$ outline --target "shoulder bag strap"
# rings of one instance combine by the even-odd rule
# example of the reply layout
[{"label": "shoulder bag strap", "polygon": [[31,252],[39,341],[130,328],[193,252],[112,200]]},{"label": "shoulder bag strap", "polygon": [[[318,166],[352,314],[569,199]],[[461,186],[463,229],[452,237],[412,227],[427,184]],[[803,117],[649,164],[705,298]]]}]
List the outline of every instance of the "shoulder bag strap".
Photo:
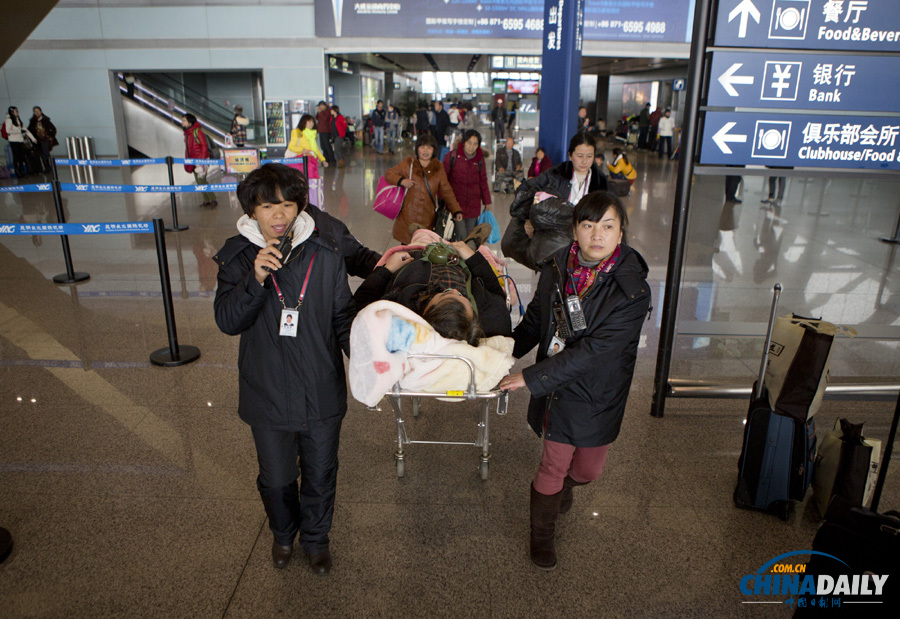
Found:
[{"label": "shoulder bag strap", "polygon": [[435,212],[439,211],[439,206],[431,190],[424,168],[416,158],[416,162],[418,162],[423,175],[423,180],[430,198],[433,203],[435,207]]}]

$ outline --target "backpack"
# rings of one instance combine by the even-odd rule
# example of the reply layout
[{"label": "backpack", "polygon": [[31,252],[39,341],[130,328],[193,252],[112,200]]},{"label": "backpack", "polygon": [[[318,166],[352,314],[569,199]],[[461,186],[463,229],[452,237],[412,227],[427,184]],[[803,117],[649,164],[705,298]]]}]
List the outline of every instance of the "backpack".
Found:
[{"label": "backpack", "polygon": [[6,128],[6,124],[4,121],[0,127],[0,137],[1,135],[3,139],[9,140],[9,136],[8,132]]},{"label": "backpack", "polygon": [[[216,159],[220,158],[218,155],[218,150],[214,142],[207,136],[206,139],[208,154],[209,159]],[[198,127],[193,130],[192,134],[194,138],[198,145],[201,143],[199,139],[199,133],[200,129]]]}]

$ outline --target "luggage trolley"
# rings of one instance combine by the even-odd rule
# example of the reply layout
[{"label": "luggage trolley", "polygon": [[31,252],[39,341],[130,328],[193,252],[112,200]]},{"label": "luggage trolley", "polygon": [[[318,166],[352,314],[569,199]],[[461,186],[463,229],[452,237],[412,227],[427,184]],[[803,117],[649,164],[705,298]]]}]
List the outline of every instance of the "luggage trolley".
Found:
[{"label": "luggage trolley", "polygon": [[[495,409],[498,416],[507,414],[508,392],[497,390],[482,392],[476,391],[474,366],[470,360],[462,356],[448,355],[410,354],[408,359],[437,359],[462,361],[469,367],[470,379],[466,390],[437,393],[403,391],[397,382],[392,390],[386,394],[390,401],[396,416],[397,424],[397,449],[394,455],[398,479],[405,475],[405,445],[416,444],[465,445],[481,447],[480,464],[480,474],[482,481],[487,479],[489,470],[490,450],[489,433],[491,408]],[[475,442],[426,441],[409,440],[403,417],[402,402],[403,397],[411,398],[413,417],[419,417],[421,398],[463,398],[467,401],[480,401],[481,416],[477,426],[477,436]],[[496,407],[490,405],[496,402]]]}]

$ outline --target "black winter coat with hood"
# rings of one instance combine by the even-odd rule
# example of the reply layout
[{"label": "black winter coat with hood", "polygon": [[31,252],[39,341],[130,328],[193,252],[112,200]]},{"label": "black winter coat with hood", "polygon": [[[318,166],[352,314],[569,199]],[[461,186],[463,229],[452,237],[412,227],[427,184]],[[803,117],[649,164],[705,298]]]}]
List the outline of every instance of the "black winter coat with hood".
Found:
[{"label": "black winter coat with hood", "polygon": [[564,293],[568,276],[566,265],[571,243],[543,264],[536,293],[514,335],[515,341],[514,356],[519,359],[538,345],[537,362],[522,372],[531,394],[527,420],[538,436],[542,436],[544,415],[550,413],[545,439],[580,447],[595,447],[613,443],[619,432],[633,375],[641,329],[650,309],[651,295],[646,279],[648,271],[647,264],[638,252],[623,244],[620,257],[610,273],[600,273],[581,301],[588,327],[567,340],[564,350],[549,358],[546,353],[557,327],[553,312],[557,284]]},{"label": "black winter coat with hood", "polygon": [[[571,191],[571,183],[574,173],[574,166],[571,161],[565,161],[536,176],[522,183],[517,191],[510,208],[510,214],[523,222],[529,218],[531,206],[536,192],[543,191],[567,201]],[[595,164],[592,164],[589,185],[587,193],[607,190],[607,180],[599,171]]]},{"label": "black winter coat with hood", "polygon": [[311,215],[317,227],[332,235],[337,241],[339,249],[345,260],[346,271],[350,275],[364,279],[369,276],[382,256],[360,243],[351,233],[343,222],[319,209],[314,205],[310,204],[303,210]]},{"label": "black winter coat with hood", "polygon": [[239,357],[239,414],[242,420],[256,428],[285,431],[301,431],[312,421],[345,415],[347,407],[347,390],[342,352],[349,354],[350,319],[348,308],[351,299],[344,256],[341,251],[342,227],[321,217],[312,236],[292,250],[285,264],[275,275],[289,309],[295,306],[308,271],[309,280],[304,301],[300,307],[296,337],[278,336],[283,306],[269,276],[261,286],[255,277],[253,264],[260,247],[241,235],[229,238],[214,259],[219,264],[218,283],[214,304],[216,323],[225,334],[240,335]]},{"label": "black winter coat with hood", "polygon": [[[503,254],[536,271],[540,271],[540,264],[562,247],[570,244],[573,237],[573,206],[568,203],[574,171],[574,166],[570,160],[553,167],[521,184],[510,206],[511,220],[500,244]],[[593,163],[587,193],[607,189],[607,179]],[[539,190],[554,195],[557,199],[547,199],[536,205],[533,204],[534,196]],[[523,223],[530,219],[535,229],[533,236],[529,237],[525,231]]]}]

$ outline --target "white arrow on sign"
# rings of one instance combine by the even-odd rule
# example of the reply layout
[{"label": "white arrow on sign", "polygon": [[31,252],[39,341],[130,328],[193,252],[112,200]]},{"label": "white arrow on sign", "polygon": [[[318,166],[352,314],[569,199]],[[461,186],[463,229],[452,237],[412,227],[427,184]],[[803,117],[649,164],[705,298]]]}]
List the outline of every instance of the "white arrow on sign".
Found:
[{"label": "white arrow on sign", "polygon": [[742,0],[729,14],[728,21],[729,23],[740,15],[739,38],[745,38],[747,29],[748,17],[753,17],[754,21],[758,24],[760,23],[761,14],[751,0]]},{"label": "white arrow on sign", "polygon": [[729,135],[728,132],[738,123],[734,122],[728,122],[717,132],[713,135],[712,139],[724,154],[732,154],[732,150],[728,145],[729,142],[740,143],[747,143],[747,135],[741,135],[735,134]]},{"label": "white arrow on sign", "polygon": [[735,97],[739,96],[738,91],[732,86],[736,84],[745,84],[752,85],[754,82],[754,76],[737,76],[733,74],[742,67],[744,63],[733,63],[718,79],[718,80],[727,93],[731,96]]}]

